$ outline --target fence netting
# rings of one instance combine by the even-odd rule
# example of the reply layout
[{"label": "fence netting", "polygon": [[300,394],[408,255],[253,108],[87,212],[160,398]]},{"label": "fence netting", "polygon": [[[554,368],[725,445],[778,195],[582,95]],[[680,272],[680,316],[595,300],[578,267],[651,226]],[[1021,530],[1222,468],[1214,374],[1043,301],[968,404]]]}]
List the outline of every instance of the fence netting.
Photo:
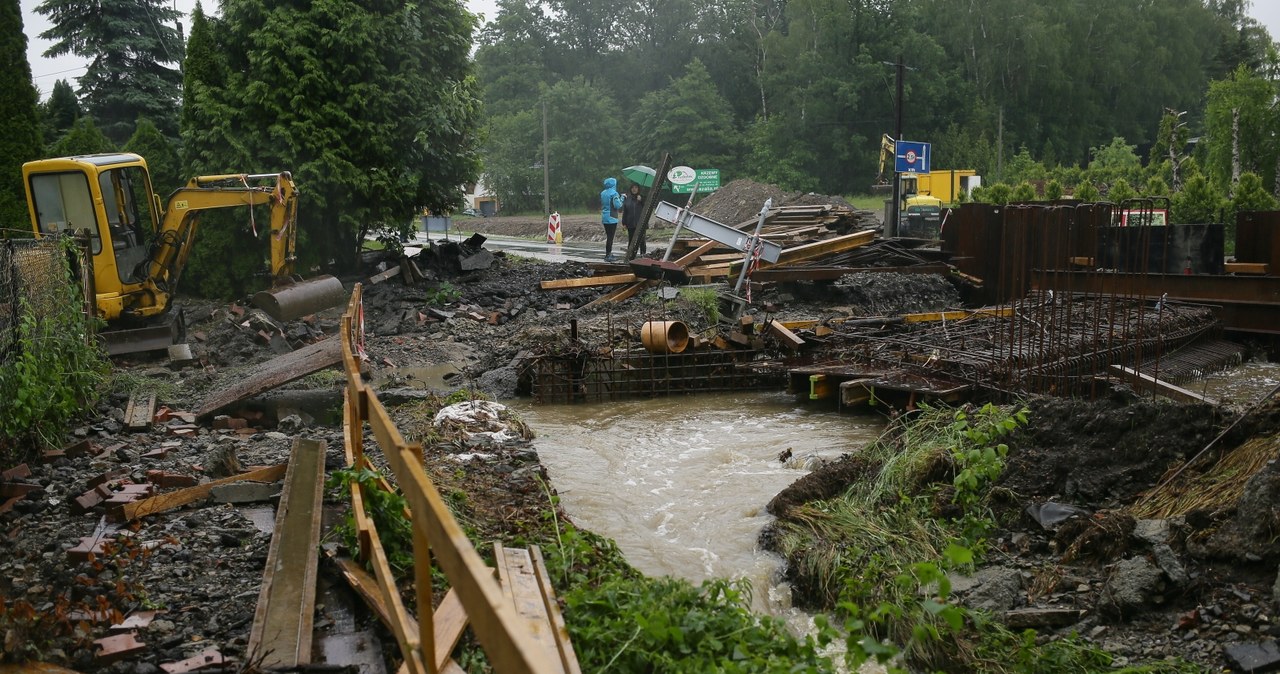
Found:
[{"label": "fence netting", "polygon": [[6,364],[20,348],[21,325],[25,317],[29,316],[39,323],[58,311],[70,308],[59,306],[74,298],[83,306],[82,285],[76,273],[80,269],[74,255],[69,255],[62,241],[54,236],[40,239],[0,239],[0,366]]}]

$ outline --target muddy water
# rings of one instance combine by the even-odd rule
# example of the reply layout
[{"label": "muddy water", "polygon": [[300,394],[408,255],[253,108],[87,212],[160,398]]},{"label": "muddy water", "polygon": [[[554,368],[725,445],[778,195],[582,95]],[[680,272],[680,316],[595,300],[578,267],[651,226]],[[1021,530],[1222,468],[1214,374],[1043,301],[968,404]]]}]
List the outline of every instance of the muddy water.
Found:
[{"label": "muddy water", "polygon": [[[753,583],[756,609],[777,614],[788,613],[787,593],[772,590],[781,559],[756,549],[757,534],[773,518],[763,508],[774,495],[804,474],[809,461],[860,448],[877,436],[882,426],[878,417],[843,415],[803,408],[789,395],[770,393],[715,394],[573,406],[520,406],[521,413],[537,433],[535,445],[568,514],[580,525],[616,540],[628,561],[647,574],[680,576],[695,582],[711,577],[746,577]],[[793,457],[780,462],[778,456],[789,449]]]},{"label": "muddy water", "polygon": [[1226,371],[1212,375],[1201,380],[1184,384],[1183,388],[1238,406],[1249,406],[1268,394],[1280,384],[1280,364],[1265,362],[1249,362]]}]

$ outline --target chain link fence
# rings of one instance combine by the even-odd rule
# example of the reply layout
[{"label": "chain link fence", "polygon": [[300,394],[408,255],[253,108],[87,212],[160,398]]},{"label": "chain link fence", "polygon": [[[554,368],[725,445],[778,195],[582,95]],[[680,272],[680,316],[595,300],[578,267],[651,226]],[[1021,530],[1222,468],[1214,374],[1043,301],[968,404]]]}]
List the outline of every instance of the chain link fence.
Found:
[{"label": "chain link fence", "polygon": [[69,296],[79,297],[83,303],[81,268],[78,258],[68,256],[66,247],[55,236],[39,239],[0,239],[0,368],[4,367],[19,350],[22,319],[28,315],[38,322],[44,322],[57,312],[69,309],[63,305]]}]

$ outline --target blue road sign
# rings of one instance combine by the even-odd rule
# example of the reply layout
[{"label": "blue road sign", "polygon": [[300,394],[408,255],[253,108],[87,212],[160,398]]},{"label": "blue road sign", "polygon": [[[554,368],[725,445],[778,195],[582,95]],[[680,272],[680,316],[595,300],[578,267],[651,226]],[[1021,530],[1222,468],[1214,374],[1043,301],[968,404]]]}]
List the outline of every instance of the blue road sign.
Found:
[{"label": "blue road sign", "polygon": [[898,140],[900,141],[895,141],[895,172],[900,173],[930,173],[931,148],[929,143]]}]

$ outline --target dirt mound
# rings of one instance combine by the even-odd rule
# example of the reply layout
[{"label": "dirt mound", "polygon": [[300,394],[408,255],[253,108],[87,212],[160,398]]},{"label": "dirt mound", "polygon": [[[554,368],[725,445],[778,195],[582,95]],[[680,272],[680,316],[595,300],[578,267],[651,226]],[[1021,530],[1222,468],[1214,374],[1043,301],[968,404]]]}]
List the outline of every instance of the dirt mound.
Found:
[{"label": "dirt mound", "polygon": [[773,207],[790,206],[833,205],[864,213],[871,213],[856,208],[840,196],[785,191],[775,185],[760,183],[747,179],[739,179],[725,185],[694,207],[694,211],[727,225],[735,226],[755,219],[766,199],[772,199]]},{"label": "dirt mound", "polygon": [[1142,401],[1119,405],[1112,399],[1091,401],[1072,399],[1039,398],[1029,403],[1031,424],[1009,437],[1009,462],[1000,484],[1031,500],[1055,497],[1082,504],[1103,504],[1114,501],[1123,502],[1154,486],[1172,463],[1193,456],[1219,433],[1213,408]]}]

